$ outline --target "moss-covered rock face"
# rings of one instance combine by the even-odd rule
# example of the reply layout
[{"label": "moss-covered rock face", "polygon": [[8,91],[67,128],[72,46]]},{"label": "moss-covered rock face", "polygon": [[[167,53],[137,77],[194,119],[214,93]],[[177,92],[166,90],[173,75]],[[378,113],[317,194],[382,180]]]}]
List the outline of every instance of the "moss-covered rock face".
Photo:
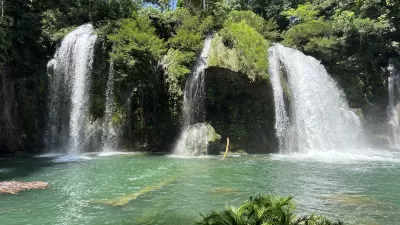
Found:
[{"label": "moss-covered rock face", "polygon": [[247,75],[251,81],[255,81],[258,78],[268,79],[268,54],[269,42],[253,28],[246,24],[243,20],[241,23],[228,24],[220,33],[215,35],[213,39],[207,66],[216,67],[220,67],[229,69],[235,72],[240,72]]},{"label": "moss-covered rock face", "polygon": [[95,44],[94,58],[93,65],[91,73],[91,79],[92,83],[90,91],[90,107],[91,119],[94,120],[103,117],[105,106],[106,97],[105,94],[107,82],[109,71],[109,60],[108,53],[111,48],[105,41],[100,40]]},{"label": "moss-covered rock face", "polygon": [[234,72],[239,72],[241,68],[240,67],[241,61],[239,57],[239,54],[236,48],[230,48],[226,46],[223,42],[223,37],[218,34],[216,34],[212,41],[212,47],[209,54],[208,61],[208,66],[213,67],[219,67],[228,69]]},{"label": "moss-covered rock face", "polygon": [[205,155],[215,155],[219,154],[222,149],[221,145],[219,141],[221,137],[209,123],[196,123],[188,126],[184,128],[181,132],[180,138],[175,147],[175,153],[182,155],[196,156]]},{"label": "moss-covered rock face", "polygon": [[230,150],[234,151],[243,150],[249,153],[268,153],[277,151],[276,146],[276,140],[274,127],[275,119],[273,97],[272,91],[268,79],[268,53],[269,43],[249,21],[240,19],[241,20],[230,20],[225,23],[223,28],[219,33],[214,36],[208,60],[208,68],[206,71],[206,108],[207,120],[221,135],[223,140],[230,137]]},{"label": "moss-covered rock face", "polygon": [[266,80],[259,78],[253,81],[245,74],[233,71],[225,68],[215,67],[209,67],[206,71],[206,88],[207,92],[206,103],[206,119],[222,137],[222,140],[226,140],[226,136],[230,138],[230,150],[237,151],[241,149],[249,153],[267,153],[276,152],[277,141],[275,135],[274,125],[275,121],[273,97],[272,90],[269,83]]},{"label": "moss-covered rock face", "polygon": [[221,138],[221,137],[210,124],[207,124],[207,141],[210,143],[212,143],[220,140]]}]

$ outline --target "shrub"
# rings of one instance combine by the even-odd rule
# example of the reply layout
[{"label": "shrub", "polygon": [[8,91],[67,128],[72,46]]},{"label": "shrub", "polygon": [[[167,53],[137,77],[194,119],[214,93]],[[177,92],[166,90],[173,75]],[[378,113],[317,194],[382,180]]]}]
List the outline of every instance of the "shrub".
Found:
[{"label": "shrub", "polygon": [[333,222],[322,216],[317,216],[313,215],[297,217],[294,213],[295,209],[295,205],[292,201],[292,197],[281,198],[268,195],[260,195],[254,198],[252,197],[238,208],[232,207],[219,212],[214,211],[207,215],[202,215],[203,219],[196,224],[199,225],[343,225],[342,221]]},{"label": "shrub", "polygon": [[136,16],[136,18],[122,19],[120,23],[119,27],[114,34],[108,35],[108,39],[113,43],[113,50],[111,54],[112,59],[113,59],[117,69],[116,71],[117,79],[121,79],[128,82],[151,79],[151,72],[156,69],[158,61],[161,59],[161,55],[165,52],[165,48],[163,40],[158,37],[155,32],[155,28],[151,24],[150,19],[144,16]]}]

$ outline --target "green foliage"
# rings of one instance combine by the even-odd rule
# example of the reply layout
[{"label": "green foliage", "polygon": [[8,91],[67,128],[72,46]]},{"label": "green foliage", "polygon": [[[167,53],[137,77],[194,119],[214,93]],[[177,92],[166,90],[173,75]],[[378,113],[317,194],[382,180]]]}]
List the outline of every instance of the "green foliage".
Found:
[{"label": "green foliage", "polygon": [[[138,67],[149,67],[154,69],[157,65],[158,60],[160,60],[162,55],[165,51],[165,47],[163,42],[155,33],[155,28],[151,26],[151,22],[149,18],[139,15],[134,18],[125,19],[121,20],[118,28],[115,33],[108,36],[109,41],[113,43],[113,49],[111,56],[118,68],[120,68],[117,72],[120,79],[130,82],[145,79],[149,79],[144,73],[143,76],[137,76],[140,74],[134,72],[143,71]],[[148,74],[149,77],[152,74]]]},{"label": "green foliage", "polygon": [[167,72],[170,76],[168,77],[173,77],[177,79],[181,79],[185,77],[185,75],[189,74],[190,73],[190,69],[188,68],[195,59],[195,54],[192,52],[185,52],[177,50],[170,48],[165,58],[165,62],[167,66]]},{"label": "green foliage", "polygon": [[42,14],[42,18],[41,22],[42,26],[42,32],[45,37],[54,42],[60,41],[67,34],[72,31],[75,27],[73,26],[65,27],[65,24],[62,22],[66,20],[63,14],[57,9],[53,10],[50,10],[46,11]]},{"label": "green foliage", "polygon": [[209,4],[208,8],[207,9],[207,15],[211,16],[213,22],[214,28],[219,29],[221,28],[227,17],[232,10],[234,10],[231,4],[230,5],[231,1],[229,0],[219,0],[221,1],[216,1],[212,4]]},{"label": "green foliage", "polygon": [[387,20],[383,18],[378,20],[367,18],[361,18],[356,16],[354,12],[345,10],[343,11],[337,10],[333,18],[333,26],[334,30],[338,33],[343,33],[344,38],[350,38],[349,36],[353,34],[358,34],[360,38],[360,41],[364,41],[368,40],[368,36],[380,35],[384,33],[387,29],[389,25]]},{"label": "green foliage", "polygon": [[167,40],[173,36],[175,31],[175,24],[177,23],[177,19],[175,16],[175,12],[168,11],[166,12],[162,12],[152,7],[148,7],[146,8],[142,8],[138,13],[145,16],[149,17],[152,22],[152,24],[156,29],[158,36],[166,41]]},{"label": "green foliage", "polygon": [[178,5],[179,7],[186,8],[194,12],[198,13],[202,13],[206,12],[206,11],[213,7],[211,6],[219,2],[224,1],[222,0],[179,0]]},{"label": "green foliage", "polygon": [[391,22],[388,18],[385,10],[375,2],[369,1],[357,1],[355,5],[348,2],[338,3],[337,1],[322,0],[318,1],[314,1],[314,4],[308,3],[299,6],[295,9],[290,9],[281,13],[288,18],[295,16],[300,19],[300,23],[291,25],[287,31],[283,34],[284,39],[283,44],[292,47],[297,48],[308,54],[312,55],[321,60],[330,71],[329,72],[337,77],[341,87],[343,87],[349,100],[355,104],[370,102],[374,95],[379,95],[383,94],[382,89],[383,81],[379,72],[381,67],[385,66],[382,53],[396,51],[393,47],[390,40],[385,39],[390,32]]},{"label": "green foliage", "polygon": [[[179,98],[182,94],[181,86],[182,82],[187,75],[190,74],[190,66],[195,60],[196,56],[194,52],[185,52],[177,50],[170,48],[168,52],[163,61],[165,65],[166,71],[166,81],[168,85],[168,90],[171,99],[173,103],[172,104],[177,104],[174,102],[178,102]],[[174,105],[173,108],[178,107]]]},{"label": "green foliage", "polygon": [[238,23],[242,21],[246,21],[247,24],[252,27],[258,32],[264,36],[267,40],[274,41],[279,37],[279,34],[277,30],[277,25],[275,21],[271,20],[265,20],[261,17],[251,11],[241,11],[233,10],[228,16],[225,22],[226,24],[233,23]]},{"label": "green foliage", "polygon": [[122,19],[117,23],[117,27],[113,33],[108,35],[108,39],[113,46],[110,55],[111,59],[114,63],[114,69],[116,96],[117,104],[124,105],[124,110],[120,110],[115,113],[113,117],[113,121],[116,125],[120,125],[122,121],[132,129],[129,130],[130,140],[130,144],[149,143],[152,145],[158,145],[165,140],[160,140],[161,136],[166,135],[161,127],[165,126],[169,121],[168,107],[159,98],[164,92],[164,87],[160,85],[159,66],[159,62],[166,51],[165,42],[157,35],[156,30],[148,16],[141,14],[133,14],[132,18]]},{"label": "green foliage", "polygon": [[284,35],[284,39],[283,44],[289,46],[302,49],[303,51],[308,50],[308,52],[312,52],[314,49],[312,48],[318,48],[318,50],[328,50],[335,47],[335,45],[339,40],[333,36],[333,30],[331,22],[320,19],[319,20],[315,20],[305,23],[299,24],[290,28]]},{"label": "green foliage", "polygon": [[287,17],[286,18],[288,19],[293,16],[299,19],[300,22],[311,22],[316,20],[318,15],[319,15],[319,11],[309,2],[305,3],[307,4],[301,5],[300,5],[295,9],[292,8],[288,10],[282,12],[282,15]]},{"label": "green foliage", "polygon": [[124,122],[126,117],[125,112],[121,109],[119,109],[115,111],[112,117],[112,122],[115,127],[121,127]]},{"label": "green foliage", "polygon": [[342,221],[333,222],[321,216],[314,216],[316,215],[298,217],[294,214],[295,206],[292,201],[292,197],[280,198],[269,195],[259,195],[254,198],[252,197],[238,208],[232,207],[229,208],[220,212],[212,211],[209,215],[203,216],[203,220],[197,223],[199,225],[343,225]]},{"label": "green foliage", "polygon": [[178,8],[172,15],[174,19],[176,34],[171,38],[168,41],[169,50],[163,60],[163,64],[165,67],[165,75],[168,86],[168,91],[170,99],[170,107],[172,112],[176,115],[180,107],[178,102],[182,95],[181,87],[182,87],[187,77],[190,73],[196,59],[197,54],[201,51],[206,35],[213,29],[213,22],[211,17],[200,18],[199,16],[192,14],[188,9]]},{"label": "green foliage", "polygon": [[197,16],[191,15],[189,11],[182,9],[178,9],[174,14],[177,19],[177,27],[175,36],[169,40],[169,44],[172,48],[184,51],[188,51],[197,52],[202,48],[202,41],[207,33],[211,31],[212,25],[212,18],[208,17],[204,19],[201,19]]},{"label": "green foliage", "polygon": [[244,62],[239,61],[241,60],[239,56],[238,50],[235,48],[231,48],[227,46],[225,46],[223,38],[218,34],[216,34],[212,41],[212,47],[209,54],[208,59],[208,66],[213,67],[217,67],[230,69],[232,71],[237,72],[241,71],[241,67],[240,66],[246,62]]},{"label": "green foliage", "polygon": [[202,38],[200,34],[196,33],[187,32],[187,31],[182,29],[177,31],[177,35],[175,37],[171,38],[169,42],[172,47],[178,49],[185,51],[199,51],[201,48],[201,42]]},{"label": "green foliage", "polygon": [[246,21],[242,20],[241,22],[237,23],[227,23],[224,28],[220,32],[220,34],[223,38],[224,42],[236,49],[239,55],[240,61],[242,63],[240,66],[240,71],[246,73],[253,80],[258,76],[268,79],[267,71],[268,69],[268,61],[267,63],[269,43],[260,33],[258,33],[255,29],[248,25]]},{"label": "green foliage", "polygon": [[51,5],[52,7],[42,13],[41,26],[43,36],[53,42],[58,42],[75,27],[88,22],[101,25],[108,24],[112,21],[118,20],[124,18],[129,18],[131,15],[138,7],[134,1],[128,0],[106,0],[108,1],[100,0],[65,0],[57,4]]},{"label": "green foliage", "polygon": [[281,14],[282,11],[289,8],[295,8],[299,4],[305,3],[305,0],[247,0],[229,0],[229,5],[236,10],[249,10],[254,12],[259,15],[266,20],[271,20],[276,21],[278,25],[280,30],[283,30],[288,24],[284,17]]}]

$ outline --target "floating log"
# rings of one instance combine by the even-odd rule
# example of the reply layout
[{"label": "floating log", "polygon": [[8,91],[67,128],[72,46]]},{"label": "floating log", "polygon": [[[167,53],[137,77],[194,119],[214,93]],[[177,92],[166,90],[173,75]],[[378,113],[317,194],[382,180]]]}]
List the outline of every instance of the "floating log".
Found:
[{"label": "floating log", "polygon": [[211,189],[211,193],[221,194],[222,193],[238,193],[242,191],[235,189],[227,187],[218,187],[220,188],[216,188],[212,190]]},{"label": "floating log", "polygon": [[46,182],[23,182],[11,181],[7,181],[5,182],[0,182],[0,194],[17,194],[21,191],[23,191],[35,189],[45,189],[49,187],[49,184]]},{"label": "floating log", "polygon": [[150,192],[153,191],[160,189],[168,185],[177,179],[177,177],[172,177],[172,178],[165,180],[164,181],[157,184],[156,185],[148,186],[142,189],[138,192],[137,192],[120,197],[115,199],[102,201],[96,201],[94,202],[106,204],[114,206],[122,206],[127,204],[131,201],[137,199],[137,198]]}]

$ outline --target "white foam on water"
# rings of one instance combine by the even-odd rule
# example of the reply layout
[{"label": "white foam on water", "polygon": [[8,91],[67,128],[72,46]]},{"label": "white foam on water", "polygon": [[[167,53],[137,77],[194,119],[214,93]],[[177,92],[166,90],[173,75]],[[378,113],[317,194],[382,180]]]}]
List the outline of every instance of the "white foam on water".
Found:
[{"label": "white foam on water", "polygon": [[326,163],[339,164],[367,163],[374,162],[400,163],[400,152],[384,150],[372,149],[352,149],[348,151],[339,150],[321,151],[309,151],[306,153],[279,154],[273,154],[271,158],[272,160],[295,161],[304,161],[308,162],[313,161]]},{"label": "white foam on water", "polygon": [[53,160],[53,161],[57,163],[72,162],[84,161],[93,159],[92,157],[85,155],[67,154],[68,155],[64,155],[60,156]]},{"label": "white foam on water", "polygon": [[64,154],[58,153],[44,153],[46,154],[42,154],[34,156],[36,158],[50,158],[59,157],[63,155]]},{"label": "white foam on water", "polygon": [[125,152],[113,151],[115,152],[111,151],[104,151],[106,152],[101,152],[97,155],[100,157],[114,156],[119,155],[138,155],[143,153],[140,152]]},{"label": "white foam on water", "polygon": [[[209,155],[201,155],[197,156],[185,155],[180,155],[173,154],[165,156],[169,158],[182,159],[205,159],[218,158],[216,157],[218,156]],[[218,157],[222,157],[223,156],[219,156]]]}]

